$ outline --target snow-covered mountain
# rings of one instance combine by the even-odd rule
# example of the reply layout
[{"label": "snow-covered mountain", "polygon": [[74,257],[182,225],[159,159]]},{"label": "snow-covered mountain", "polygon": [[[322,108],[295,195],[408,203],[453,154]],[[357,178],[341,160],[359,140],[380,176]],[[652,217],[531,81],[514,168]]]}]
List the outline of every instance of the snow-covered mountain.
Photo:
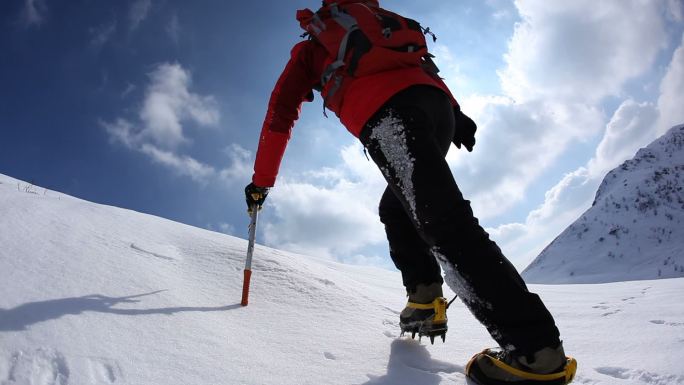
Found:
[{"label": "snow-covered mountain", "polygon": [[[414,341],[398,337],[398,314],[406,301],[399,274],[381,269],[347,265],[258,246],[255,250],[250,303],[246,308],[239,305],[246,244],[244,240],[123,209],[95,204],[37,187],[0,175],[0,385],[89,385],[93,384],[202,385],[256,384],[261,385],[319,384],[409,385],[464,384],[463,367],[472,354],[494,343],[482,327],[457,300],[448,312],[450,328],[445,344]],[[596,285],[530,286],[540,294],[558,321],[566,351],[579,361],[577,384],[684,384],[684,306],[680,298],[684,290],[684,278]]]},{"label": "snow-covered mountain", "polygon": [[661,137],[646,147],[639,150],[634,158],[625,162],[607,174],[599,188],[591,208],[556,238],[524,271],[523,275],[527,282],[540,283],[592,283],[661,278],[684,277],[684,125],[674,127]]}]

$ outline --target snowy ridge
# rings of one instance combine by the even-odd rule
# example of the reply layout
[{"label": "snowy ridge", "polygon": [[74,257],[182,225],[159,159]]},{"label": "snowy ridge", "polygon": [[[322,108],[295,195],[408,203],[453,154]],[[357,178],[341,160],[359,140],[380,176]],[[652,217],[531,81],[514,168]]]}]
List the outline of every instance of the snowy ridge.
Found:
[{"label": "snowy ridge", "polygon": [[555,239],[522,273],[526,281],[537,283],[592,283],[661,278],[684,277],[684,125],[671,128],[666,134],[638,152],[634,158],[625,162],[607,174],[598,190],[592,207]]},{"label": "snowy ridge", "polygon": [[[398,337],[398,314],[405,300],[398,273],[375,268],[345,265],[323,259],[293,254],[260,246],[255,249],[250,306],[239,306],[246,241],[119,208],[100,205],[37,188],[35,193],[18,187],[25,183],[0,175],[0,385],[143,384],[147,385],[228,384],[354,384],[375,385],[464,384],[463,367],[472,354],[493,343],[483,328],[457,300],[448,311],[450,326],[446,344],[431,344]],[[531,286],[544,298],[562,330],[566,350],[579,360],[578,384],[640,384],[659,385],[684,383],[684,309],[681,303],[684,278],[599,285]]]}]

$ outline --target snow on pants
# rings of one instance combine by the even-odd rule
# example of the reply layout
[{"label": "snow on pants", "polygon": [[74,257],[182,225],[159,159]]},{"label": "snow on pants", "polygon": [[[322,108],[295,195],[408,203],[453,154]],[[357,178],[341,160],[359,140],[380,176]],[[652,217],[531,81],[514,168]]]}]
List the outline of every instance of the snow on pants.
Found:
[{"label": "snow on pants", "polygon": [[446,282],[501,346],[527,355],[547,346],[556,346],[559,342],[559,333],[553,318],[537,295],[530,292],[517,271],[479,224],[470,207],[470,202],[464,199],[445,160],[455,129],[453,108],[447,96],[438,88],[427,86],[413,86],[397,94],[369,119],[360,135],[360,139],[388,182],[388,186],[381,200],[379,210],[380,219],[384,223],[393,261],[402,274],[405,286],[411,291],[420,283],[442,282],[440,266],[444,269]]}]

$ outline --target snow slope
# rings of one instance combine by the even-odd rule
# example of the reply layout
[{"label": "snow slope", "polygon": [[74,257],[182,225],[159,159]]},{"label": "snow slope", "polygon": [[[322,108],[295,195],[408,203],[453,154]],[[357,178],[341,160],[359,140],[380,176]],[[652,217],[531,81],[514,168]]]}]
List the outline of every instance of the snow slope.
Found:
[{"label": "snow slope", "polygon": [[634,158],[625,162],[607,174],[598,190],[592,207],[555,239],[522,273],[527,282],[544,283],[593,283],[645,279],[684,277],[684,125],[671,128],[666,134],[638,152]]},{"label": "snow slope", "polygon": [[[464,384],[463,367],[472,354],[493,343],[484,330],[457,300],[449,310],[450,330],[445,344],[420,342],[398,337],[398,314],[405,302],[398,273],[375,268],[352,266],[257,246],[249,307],[239,306],[246,241],[119,208],[99,205],[43,189],[0,175],[0,385],[103,384],[187,385],[192,384],[412,384]],[[596,285],[531,286],[548,304],[562,330],[567,352],[577,357],[580,367],[576,384],[684,384],[684,278]]]}]

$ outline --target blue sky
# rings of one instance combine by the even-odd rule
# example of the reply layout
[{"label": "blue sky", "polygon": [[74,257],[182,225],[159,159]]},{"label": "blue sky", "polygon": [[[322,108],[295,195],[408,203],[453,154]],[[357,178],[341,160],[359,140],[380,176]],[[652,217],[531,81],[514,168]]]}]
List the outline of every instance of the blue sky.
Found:
[{"label": "blue sky", "polygon": [[[111,204],[246,238],[246,219],[242,190],[250,179],[255,147],[271,89],[301,32],[294,17],[295,9],[318,6],[313,0],[247,2],[155,0],[106,1],[8,0],[0,4],[0,173],[99,203]],[[430,46],[446,80],[466,112],[479,122],[478,143],[472,155],[452,150],[448,157],[454,175],[490,233],[518,267],[523,267],[590,204],[603,175],[673,125],[684,122],[680,99],[684,83],[684,12],[681,0],[579,0],[571,2],[482,0],[432,1],[386,0],[382,5],[420,21],[437,33],[438,41]],[[259,241],[275,247],[357,263],[389,265],[382,226],[377,219],[376,206],[384,185],[373,164],[365,159],[359,143],[333,118],[323,118],[320,98],[305,106],[286,154],[277,185],[270,195],[260,223]]]}]

